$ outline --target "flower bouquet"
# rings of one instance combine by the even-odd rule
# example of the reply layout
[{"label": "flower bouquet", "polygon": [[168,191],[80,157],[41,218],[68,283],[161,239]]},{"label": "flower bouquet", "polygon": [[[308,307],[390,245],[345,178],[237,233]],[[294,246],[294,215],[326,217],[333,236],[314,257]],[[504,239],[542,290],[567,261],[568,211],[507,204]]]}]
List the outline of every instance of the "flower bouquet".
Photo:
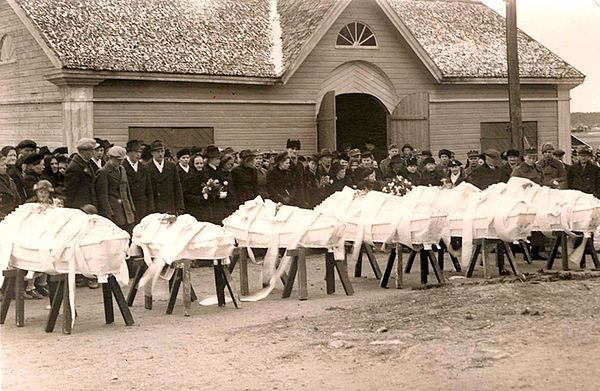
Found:
[{"label": "flower bouquet", "polygon": [[222,184],[218,179],[209,178],[202,190],[203,198],[207,200],[210,199],[214,200],[227,198],[227,192],[228,182],[224,180]]},{"label": "flower bouquet", "polygon": [[403,196],[412,190],[413,184],[402,176],[399,175],[384,185],[382,189],[382,192],[398,196]]}]

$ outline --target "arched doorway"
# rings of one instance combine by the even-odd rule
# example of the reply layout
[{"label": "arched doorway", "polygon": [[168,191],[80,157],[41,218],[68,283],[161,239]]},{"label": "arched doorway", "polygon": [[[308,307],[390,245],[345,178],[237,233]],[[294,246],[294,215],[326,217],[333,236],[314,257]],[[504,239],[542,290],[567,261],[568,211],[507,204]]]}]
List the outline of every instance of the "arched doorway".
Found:
[{"label": "arched doorway", "polygon": [[344,144],[348,143],[354,148],[362,148],[366,140],[371,139],[379,150],[386,150],[388,137],[387,132],[388,116],[388,112],[386,108],[379,99],[369,94],[359,93],[348,93],[335,96],[336,120],[336,146],[339,151]]}]

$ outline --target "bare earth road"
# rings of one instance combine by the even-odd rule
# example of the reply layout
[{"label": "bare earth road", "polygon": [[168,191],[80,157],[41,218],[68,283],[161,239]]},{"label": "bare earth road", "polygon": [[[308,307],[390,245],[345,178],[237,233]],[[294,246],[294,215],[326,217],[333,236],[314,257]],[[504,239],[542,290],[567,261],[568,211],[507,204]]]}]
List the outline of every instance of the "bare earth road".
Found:
[{"label": "bare earth road", "polygon": [[[588,279],[546,282],[547,276],[533,276],[533,282],[463,284],[466,280],[457,280],[441,288],[417,290],[418,266],[409,277],[407,290],[381,289],[373,278],[353,278],[356,295],[348,297],[341,292],[326,296],[322,260],[313,257],[309,262],[309,301],[299,302],[293,292],[292,298],[283,300],[278,289],[266,301],[243,304],[243,309],[193,306],[192,317],[183,317],[181,303],[177,305],[173,315],[165,315],[167,293],[165,282],[161,285],[153,311],[144,310],[140,297],[132,309],[136,324],[126,328],[117,313],[115,325],[104,325],[101,290],[77,289],[78,316],[72,336],[60,334],[61,320],[53,334],[44,333],[46,301],[26,301],[26,327],[15,328],[13,307],[1,332],[2,390],[17,390],[300,390],[600,390],[600,280],[594,272]],[[212,294],[212,271],[205,269],[193,269],[193,282],[200,296]],[[258,266],[251,267],[252,283],[258,282]],[[540,267],[539,263],[525,271],[531,272]]]}]

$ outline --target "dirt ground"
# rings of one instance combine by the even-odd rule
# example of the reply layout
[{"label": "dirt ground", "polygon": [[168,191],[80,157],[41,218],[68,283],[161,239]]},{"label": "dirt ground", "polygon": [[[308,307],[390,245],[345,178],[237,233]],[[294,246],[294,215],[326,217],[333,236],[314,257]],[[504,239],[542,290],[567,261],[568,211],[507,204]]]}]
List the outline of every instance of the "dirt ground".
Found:
[{"label": "dirt ground", "polygon": [[[191,317],[184,317],[182,305],[179,301],[172,316],[166,315],[167,285],[164,280],[155,294],[154,310],[145,310],[140,296],[132,308],[135,325],[126,328],[117,311],[114,324],[104,325],[101,290],[77,289],[78,316],[72,335],[62,335],[60,318],[54,333],[43,332],[47,313],[45,300],[26,301],[26,327],[16,328],[12,306],[5,325],[1,329],[2,390],[9,390],[218,390],[546,390],[600,390],[600,279],[597,272],[578,273],[577,278],[533,273],[544,264],[519,265],[522,272],[531,273],[524,283],[513,278],[483,280],[480,271],[476,279],[455,278],[443,287],[419,290],[418,264],[405,279],[406,287],[400,290],[380,288],[367,265],[363,266],[364,277],[352,279],[356,294],[346,297],[338,283],[336,294],[325,295],[324,260],[316,256],[308,259],[309,301],[299,301],[295,290],[290,299],[281,299],[280,287],[262,302],[246,303],[238,311],[230,304],[223,308],[193,305]],[[211,295],[215,287],[211,269],[193,269],[192,281],[200,297]],[[251,289],[257,289],[259,266],[251,265]],[[384,266],[383,254],[379,254],[380,264]]]}]

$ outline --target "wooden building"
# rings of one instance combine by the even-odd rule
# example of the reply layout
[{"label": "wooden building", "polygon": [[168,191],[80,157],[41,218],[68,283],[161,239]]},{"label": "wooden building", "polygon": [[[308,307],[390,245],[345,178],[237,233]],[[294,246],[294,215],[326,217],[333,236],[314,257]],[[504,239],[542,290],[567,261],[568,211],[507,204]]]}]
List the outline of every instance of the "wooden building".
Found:
[{"label": "wooden building", "polygon": [[[383,148],[390,142],[436,151],[447,147],[463,160],[467,150],[493,147],[504,149],[510,145],[504,18],[477,0],[178,0],[167,2],[156,0],[0,0],[0,135],[5,145],[29,137],[51,146],[69,145],[84,136],[96,136],[123,145],[128,138],[164,139],[174,148],[213,142],[222,147],[283,149],[287,138],[300,138],[305,153],[347,142],[359,146],[369,136]],[[585,76],[523,32],[518,32],[525,132],[529,145],[551,142],[570,153],[569,90],[582,83]]]}]

